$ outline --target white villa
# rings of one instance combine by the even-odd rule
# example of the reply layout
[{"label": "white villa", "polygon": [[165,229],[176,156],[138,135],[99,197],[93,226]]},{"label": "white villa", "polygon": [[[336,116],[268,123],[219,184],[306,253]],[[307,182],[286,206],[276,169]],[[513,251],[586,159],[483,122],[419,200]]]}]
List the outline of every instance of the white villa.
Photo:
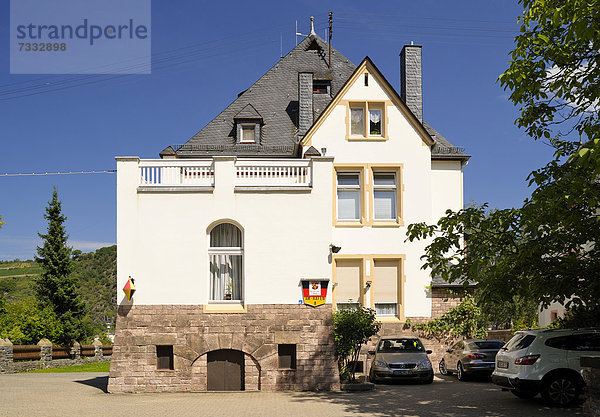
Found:
[{"label": "white villa", "polygon": [[400,54],[401,90],[399,95],[367,56],[357,67],[334,49],[329,55],[329,45],[312,32],[186,144],[166,147],[159,159],[117,157],[117,288],[122,288],[131,276],[137,290],[131,299],[118,297],[119,312],[109,384],[109,392],[335,389],[339,383],[332,334],[332,313],[342,305],[358,304],[373,308],[387,333],[400,332],[406,318],[421,320],[437,316],[456,303],[420,265],[425,242],[405,242],[407,224],[436,221],[447,210],[463,208],[463,169],[469,157],[451,144],[423,120],[421,82],[421,46],[406,45]]}]

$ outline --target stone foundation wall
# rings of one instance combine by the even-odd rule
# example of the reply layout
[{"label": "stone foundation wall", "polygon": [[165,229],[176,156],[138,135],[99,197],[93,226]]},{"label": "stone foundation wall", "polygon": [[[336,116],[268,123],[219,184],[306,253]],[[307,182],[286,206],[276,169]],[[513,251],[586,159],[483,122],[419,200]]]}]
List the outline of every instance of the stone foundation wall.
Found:
[{"label": "stone foundation wall", "polygon": [[443,288],[432,288],[432,310],[431,317],[436,318],[440,317],[451,309],[459,305],[462,301],[464,297],[464,290],[460,289],[459,291],[455,292],[450,292]]},{"label": "stone foundation wall", "polygon": [[[232,349],[244,352],[246,390],[330,390],[339,388],[339,376],[335,359],[331,307],[326,305],[316,308],[305,305],[247,305],[247,313],[222,313],[204,312],[202,306],[168,305],[120,306],[109,380],[108,392],[202,391],[207,389],[207,365],[206,354],[211,351],[223,349]],[[278,369],[278,344],[296,344],[296,369]],[[174,361],[174,370],[157,370],[156,345],[173,345]]]}]

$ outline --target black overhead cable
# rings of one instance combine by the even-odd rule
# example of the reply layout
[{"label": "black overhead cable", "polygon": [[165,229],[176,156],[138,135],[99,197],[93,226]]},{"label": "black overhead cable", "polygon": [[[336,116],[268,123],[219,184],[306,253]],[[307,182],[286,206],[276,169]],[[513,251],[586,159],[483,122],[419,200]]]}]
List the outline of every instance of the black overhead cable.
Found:
[{"label": "black overhead cable", "polygon": [[[77,83],[89,79],[100,78],[109,75],[117,74],[120,76],[135,75],[135,73],[123,73],[115,71],[132,70],[137,70],[140,72],[146,69],[149,65],[153,66],[159,64],[196,56],[200,59],[204,59],[230,53],[239,50],[248,50],[247,44],[255,43],[257,39],[269,38],[272,35],[266,35],[261,37],[248,39],[244,41],[239,41],[234,44],[239,47],[232,50],[224,50],[224,46],[203,48],[189,53],[170,56],[156,60],[153,60],[151,64],[147,63],[143,63],[115,69],[115,70],[99,74],[91,74],[79,76],[74,76],[64,79],[60,79],[56,81],[32,86],[28,86],[10,90],[0,90],[0,96],[14,94],[27,91],[41,89],[45,88],[50,89],[55,86],[72,83]],[[220,49],[223,51],[218,53],[207,55],[208,53]],[[158,69],[169,66],[169,65],[155,67]],[[263,46],[260,43],[257,47]],[[194,60],[183,61],[190,62]],[[109,77],[110,80],[115,77]]]},{"label": "black overhead cable", "polygon": [[382,14],[366,12],[355,12],[341,11],[339,12],[335,12],[336,16],[342,15],[374,16],[372,17],[385,18],[401,19],[412,20],[421,20],[446,21],[456,22],[471,23],[475,22],[480,23],[489,23],[512,24],[517,24],[516,18],[514,21],[502,20],[488,20],[466,19],[447,18],[439,17],[428,17],[418,16],[404,15]]},{"label": "black overhead cable", "polygon": [[[82,76],[72,77],[51,83],[45,83],[41,85],[32,86],[6,91],[0,91],[0,96],[14,94],[21,92],[44,89],[44,90],[31,93],[2,98],[0,98],[0,101],[7,101],[20,98],[63,90],[77,87],[126,77],[130,75],[136,75],[136,73],[120,73],[109,77],[105,77],[112,73],[108,72],[104,74],[93,74]],[[172,56],[153,61],[153,71],[171,67],[218,56],[227,55],[237,51],[245,52],[251,50],[262,48],[265,44],[256,42],[257,40],[270,38],[273,34],[268,34],[260,37],[248,38],[242,41],[237,41],[231,44],[239,47],[232,50],[225,50],[219,53],[208,55],[201,55],[201,52],[209,52],[214,50],[223,49],[223,45],[212,47],[189,53]],[[156,63],[163,63],[178,59],[194,56],[195,55],[200,55],[193,59],[177,62],[155,67]],[[149,65],[144,63],[128,67],[124,69],[142,68]],[[63,87],[52,88],[64,84],[70,84]],[[91,78],[94,80],[86,82],[80,82]],[[254,46],[246,46],[246,44],[257,44]]]},{"label": "black overhead cable", "polygon": [[[157,52],[150,55],[152,56],[158,56],[173,52],[197,47],[203,45],[214,45],[215,43],[233,38],[238,38],[247,35],[275,28],[279,28],[287,24],[279,24],[264,28],[232,35],[225,37],[211,40],[173,49]],[[93,70],[95,69],[109,67],[122,63],[144,59],[148,59],[148,56],[143,56],[115,62],[105,65],[80,69],[83,71]],[[51,80],[54,78],[46,76],[47,77],[38,77],[33,79],[4,84],[0,84],[0,87],[4,87],[14,85],[30,83],[36,81]]]},{"label": "black overhead cable", "polygon": [[26,173],[6,173],[0,174],[0,177],[7,177],[28,176],[36,176],[59,175],[68,175],[89,174],[93,174],[116,173],[115,169],[110,170],[86,171],[66,171],[60,172]]}]

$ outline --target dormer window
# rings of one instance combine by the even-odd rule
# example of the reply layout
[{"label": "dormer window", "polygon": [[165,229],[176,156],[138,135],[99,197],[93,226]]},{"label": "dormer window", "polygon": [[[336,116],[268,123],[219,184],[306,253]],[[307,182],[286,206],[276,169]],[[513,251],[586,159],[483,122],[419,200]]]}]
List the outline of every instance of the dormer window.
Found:
[{"label": "dormer window", "polygon": [[248,104],[233,118],[236,126],[236,143],[243,144],[252,144],[260,142],[260,128],[263,120],[261,116],[251,104]]},{"label": "dormer window", "polygon": [[241,132],[240,143],[256,143],[256,132],[257,128],[256,124],[241,124],[240,129]]},{"label": "dormer window", "polygon": [[330,94],[330,90],[331,82],[328,80],[313,80],[313,94]]}]

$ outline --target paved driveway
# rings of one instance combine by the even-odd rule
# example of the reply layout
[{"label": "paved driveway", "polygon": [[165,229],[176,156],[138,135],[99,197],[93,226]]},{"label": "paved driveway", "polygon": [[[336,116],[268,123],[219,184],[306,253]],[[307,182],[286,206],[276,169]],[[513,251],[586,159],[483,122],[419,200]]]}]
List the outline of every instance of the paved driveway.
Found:
[{"label": "paved driveway", "polygon": [[442,416],[446,417],[463,416],[574,416],[583,415],[581,408],[564,410],[545,407],[539,398],[531,400],[521,400],[485,381],[458,382],[454,377],[437,378],[432,385],[378,385],[375,391],[363,393],[294,393],[242,392],[237,393],[149,394],[105,394],[107,375],[100,373],[20,374],[0,375],[0,416],[161,416],[286,416],[346,416],[361,415],[384,416]]}]

